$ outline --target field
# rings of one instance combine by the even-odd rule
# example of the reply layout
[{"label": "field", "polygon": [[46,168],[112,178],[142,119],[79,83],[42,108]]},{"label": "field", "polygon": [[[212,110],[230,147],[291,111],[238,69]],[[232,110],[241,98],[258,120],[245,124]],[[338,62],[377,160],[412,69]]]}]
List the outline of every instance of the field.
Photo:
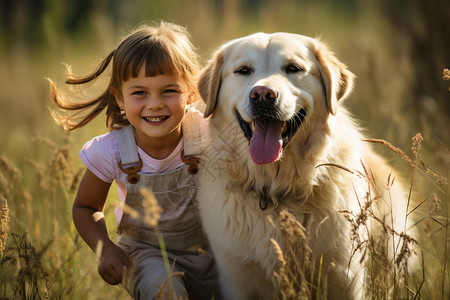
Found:
[{"label": "field", "polygon": [[[443,73],[450,63],[450,6],[446,1],[434,0],[396,1],[298,1],[246,0],[210,1],[206,0],[184,1],[74,1],[70,4],[62,1],[22,1],[0,2],[0,143],[2,147],[0,154],[0,299],[130,299],[120,286],[108,286],[97,273],[96,257],[77,234],[71,219],[71,206],[83,168],[77,152],[87,140],[106,131],[104,116],[78,131],[67,133],[53,121],[50,114],[51,105],[47,77],[63,88],[65,77],[64,63],[72,65],[74,73],[82,75],[92,70],[101,59],[108,54],[122,36],[141,23],[165,20],[187,26],[204,64],[215,47],[228,40],[258,31],[286,31],[312,36],[321,36],[357,76],[354,92],[345,103],[366,130],[367,137],[387,141],[373,144],[401,174],[411,191],[411,213],[418,221],[416,225],[420,233],[417,254],[424,265],[417,273],[408,275],[408,284],[399,299],[450,299],[448,218],[450,200],[448,182],[450,175],[449,128],[450,106],[450,81],[445,81]],[[119,201],[113,186],[105,212],[111,237],[116,237],[113,210]],[[374,299],[392,299],[391,285],[386,284],[384,291],[373,295]],[[98,92],[106,82],[99,81],[95,86],[83,92],[89,95]]]}]

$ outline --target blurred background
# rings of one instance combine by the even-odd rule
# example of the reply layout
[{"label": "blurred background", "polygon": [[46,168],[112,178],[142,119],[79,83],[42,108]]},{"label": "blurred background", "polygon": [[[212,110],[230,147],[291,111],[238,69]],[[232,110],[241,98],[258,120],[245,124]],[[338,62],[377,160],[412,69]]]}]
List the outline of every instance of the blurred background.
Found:
[{"label": "blurred background", "polygon": [[[412,189],[414,201],[421,211],[420,226],[430,246],[425,250],[426,261],[436,265],[427,274],[423,290],[430,299],[439,299],[448,293],[447,229],[448,221],[448,196],[447,183],[450,158],[449,152],[450,82],[443,79],[443,70],[450,67],[450,2],[446,0],[319,0],[315,1],[297,0],[122,0],[0,0],[0,185],[0,202],[8,201],[10,221],[5,253],[10,252],[12,266],[2,259],[2,268],[9,272],[0,285],[0,299],[16,292],[36,291],[49,297],[103,299],[127,297],[120,288],[110,288],[96,275],[95,257],[79,239],[72,225],[70,208],[83,167],[77,153],[83,143],[96,135],[106,132],[104,117],[73,133],[67,133],[52,120],[49,110],[51,106],[47,76],[63,88],[66,71],[64,64],[71,65],[75,74],[82,75],[88,73],[115,47],[122,37],[141,24],[164,20],[186,26],[204,65],[216,47],[228,40],[259,31],[269,32],[284,31],[322,38],[357,77],[354,91],[345,104],[366,129],[367,137],[384,139],[414,158],[410,139],[420,132],[423,137],[420,155],[423,162],[420,168],[413,168],[396,154],[381,145],[373,145],[399,170]],[[33,253],[41,258],[37,266],[12,253],[27,249],[25,257]],[[114,221],[109,208],[110,230],[114,236]],[[20,275],[21,268],[31,268],[32,275]],[[105,294],[92,298],[90,292],[99,290]],[[14,287],[17,282],[21,282],[21,288]],[[116,197],[110,205],[119,203]]]}]

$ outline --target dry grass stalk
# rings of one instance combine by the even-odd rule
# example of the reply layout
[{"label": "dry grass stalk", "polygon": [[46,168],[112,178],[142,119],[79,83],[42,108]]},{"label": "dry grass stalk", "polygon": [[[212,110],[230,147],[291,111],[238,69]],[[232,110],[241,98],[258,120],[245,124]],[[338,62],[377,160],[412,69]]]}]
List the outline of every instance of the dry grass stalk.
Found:
[{"label": "dry grass stalk", "polygon": [[22,177],[21,171],[9,161],[3,154],[0,158],[0,189],[6,197],[15,191],[17,185],[20,181]]},{"label": "dry grass stalk", "polygon": [[11,248],[9,248],[8,257],[9,261],[14,261],[10,266],[15,266],[9,270],[9,275],[12,280],[9,280],[9,283],[12,288],[13,293],[12,297],[6,299],[45,299],[62,298],[62,296],[58,297],[53,297],[49,292],[53,279],[47,271],[47,267],[43,258],[54,242],[53,238],[38,249],[29,242],[25,234],[23,235],[12,233],[11,235],[12,239]]},{"label": "dry grass stalk", "polygon": [[395,153],[400,154],[401,158],[410,164],[414,168],[419,167],[417,166],[422,166],[423,170],[416,168],[420,171],[428,175],[430,175],[434,178],[434,182],[440,190],[445,193],[447,186],[447,179],[429,167],[425,164],[423,162],[420,158],[421,143],[423,140],[422,134],[418,133],[412,138],[413,143],[412,150],[415,156],[415,160],[413,160],[406,155],[402,150],[394,146],[390,143],[382,139],[366,139],[362,141],[382,144]]},{"label": "dry grass stalk", "polygon": [[0,156],[0,171],[6,175],[13,181],[15,182],[20,181],[21,177],[21,171],[16,167],[4,156]]},{"label": "dry grass stalk", "polygon": [[157,200],[154,195],[151,189],[143,187],[140,190],[141,195],[143,196],[142,201],[142,205],[144,210],[140,217],[143,218],[144,222],[149,225],[155,228],[158,238],[162,256],[166,270],[168,276],[164,282],[161,286],[157,293],[156,299],[176,299],[176,296],[173,291],[174,291],[171,278],[175,276],[180,276],[184,274],[174,273],[173,271],[174,263],[171,268],[170,266],[168,258],[164,239],[162,235],[159,231],[158,224],[162,211],[162,209],[159,205]]},{"label": "dry grass stalk", "polygon": [[443,79],[446,80],[450,80],[450,70],[448,69],[444,69],[443,72]]},{"label": "dry grass stalk", "polygon": [[423,140],[421,133],[417,133],[412,139],[413,143],[412,148],[411,147],[413,153],[415,156],[415,164],[417,167],[417,164],[421,161],[420,156],[420,151],[422,148],[421,143]]},{"label": "dry grass stalk", "polygon": [[171,272],[164,282],[162,283],[160,288],[156,294],[154,298],[156,300],[168,300],[166,299],[175,300],[188,300],[184,298],[183,297],[179,297],[173,293],[173,291],[171,288],[171,279],[175,277],[181,277],[185,274],[182,272],[173,272],[173,267],[171,271]]},{"label": "dry grass stalk", "polygon": [[[414,248],[420,243],[409,235],[404,232],[399,232],[395,231],[392,224],[388,224],[384,216],[377,216],[373,206],[379,201],[383,201],[391,208],[393,201],[405,201],[402,199],[391,199],[391,189],[395,180],[390,173],[385,187],[388,199],[384,199],[377,190],[374,178],[370,176],[366,176],[366,180],[368,184],[368,192],[365,197],[366,204],[361,210],[358,217],[352,225],[353,230],[361,226],[365,226],[368,233],[369,227],[377,227],[381,228],[376,235],[369,235],[366,240],[360,241],[357,247],[362,253],[362,260],[366,260],[366,266],[368,273],[366,289],[367,295],[373,298],[390,298],[401,299],[408,297],[409,291],[408,281],[410,276],[408,273],[408,261],[414,252]],[[419,134],[413,138],[413,152],[416,158],[411,165],[414,167],[421,161],[419,152],[421,147],[422,136]],[[389,246],[392,250],[392,258],[388,260]],[[391,221],[393,222],[392,210],[390,213]],[[396,150],[400,155],[404,158],[402,154]],[[368,219],[376,221],[372,222]]]},{"label": "dry grass stalk", "polygon": [[385,146],[389,149],[398,154],[402,157],[402,159],[409,163],[412,167],[415,167],[416,166],[415,162],[408,157],[402,150],[394,146],[390,143],[382,139],[364,139],[363,141],[367,142],[383,144]]},{"label": "dry grass stalk", "polygon": [[129,215],[132,218],[137,219],[141,217],[139,212],[126,204],[127,203],[120,203],[119,205],[119,209],[125,214]]},{"label": "dry grass stalk", "polygon": [[0,214],[0,258],[4,257],[3,256],[4,251],[6,247],[6,242],[8,234],[9,228],[9,210],[8,206],[7,201],[4,197],[0,196],[1,203]]},{"label": "dry grass stalk", "polygon": [[102,253],[103,251],[103,241],[101,240],[100,239],[97,243],[95,251],[95,255],[97,259],[98,262],[100,262]]},{"label": "dry grass stalk", "polygon": [[36,172],[36,176],[39,183],[40,188],[45,191],[48,192],[48,191],[50,187],[48,174],[49,172],[47,166],[41,163],[35,161],[31,159],[25,159],[25,161],[33,166]]},{"label": "dry grass stalk", "polygon": [[[446,80],[450,80],[450,70],[448,69],[444,69],[443,72],[443,79]],[[450,92],[450,85],[448,89]]]},{"label": "dry grass stalk", "polygon": [[144,217],[144,221],[151,226],[156,227],[160,218],[162,212],[162,208],[159,205],[151,190],[151,189],[142,187],[140,191],[143,196]]},{"label": "dry grass stalk", "polygon": [[429,203],[429,207],[428,214],[431,216],[439,216],[441,213],[441,201],[438,196],[434,193],[433,193],[430,198],[431,200]]},{"label": "dry grass stalk", "polygon": [[150,188],[143,187],[139,190],[142,196],[142,203],[143,211],[140,212],[129,206],[125,203],[121,203],[119,207],[121,208],[124,213],[130,215],[130,217],[137,219],[143,219],[144,222],[154,228],[155,232],[158,234],[158,238],[163,258],[168,276],[162,284],[155,297],[155,299],[178,299],[174,292],[171,279],[175,277],[184,276],[183,272],[173,272],[174,263],[171,268],[169,262],[167,255],[165,244],[162,234],[159,233],[158,224],[162,211],[162,209]]},{"label": "dry grass stalk", "polygon": [[269,239],[273,245],[278,258],[279,266],[278,271],[274,273],[274,277],[277,282],[277,287],[279,290],[281,295],[280,296],[281,299],[292,299],[295,294],[295,288],[292,280],[291,280],[289,272],[286,267],[287,264],[280,246],[274,239]]},{"label": "dry grass stalk", "polygon": [[71,161],[72,162],[70,150],[68,146],[62,146],[56,150],[52,158],[50,165],[49,174],[55,181],[64,186],[68,186],[72,184],[72,180],[74,176],[72,165]]},{"label": "dry grass stalk", "polygon": [[[323,266],[319,265],[319,271],[316,268],[316,258],[310,246],[311,241],[306,228],[290,213],[285,209],[280,209],[277,220],[279,224],[282,234],[282,244],[273,239],[271,241],[278,259],[278,266],[274,274],[274,283],[277,288],[278,292],[273,298],[282,300],[293,299],[311,299],[314,295],[318,300],[325,297],[323,291],[326,291],[326,274],[320,279],[317,273],[321,270]],[[276,226],[271,218],[267,218],[272,225]]]},{"label": "dry grass stalk", "polygon": [[[360,208],[360,212],[346,211],[341,211],[350,224],[351,228],[352,252],[349,263],[353,260],[356,254],[360,254],[359,263],[367,269],[366,284],[366,295],[375,299],[382,299],[394,297],[396,299],[408,297],[409,290],[408,281],[409,277],[408,270],[408,260],[414,253],[413,248],[419,244],[417,240],[403,232],[394,231],[393,225],[387,223],[385,217],[376,216],[376,207],[382,200],[387,206],[392,207],[392,201],[404,201],[400,199],[391,199],[391,189],[395,181],[395,177],[389,175],[385,187],[388,199],[385,199],[377,188],[377,184],[371,171],[362,162],[363,172],[353,171],[339,165],[327,164],[327,166],[337,167],[363,179],[367,182],[367,193],[361,198],[356,194]],[[415,156],[415,161],[406,156],[404,152],[383,140],[368,140],[366,141],[381,143],[398,154],[404,159],[409,162],[411,166],[416,167],[421,162],[420,155],[422,136],[419,134],[414,137],[412,150]],[[379,228],[377,235],[369,234],[375,227]],[[392,253],[392,259],[388,259],[388,252]]]},{"label": "dry grass stalk", "polygon": [[416,166],[420,164],[423,168],[427,174],[432,176],[436,179],[436,183],[444,189],[446,189],[445,188],[447,184],[447,179],[444,177],[440,175],[429,167],[421,160],[420,151],[422,150],[422,146],[421,144],[423,140],[421,133],[417,133],[412,139],[413,144],[411,149],[416,158],[415,161]]},{"label": "dry grass stalk", "polygon": [[57,145],[50,139],[46,137],[38,136],[31,138],[32,143],[33,142],[40,143],[47,145],[50,149],[54,150],[57,149]]},{"label": "dry grass stalk", "polygon": [[150,188],[143,187],[139,190],[143,197],[142,200],[143,211],[141,212],[129,206],[125,203],[119,204],[119,208],[126,214],[130,215],[131,218],[138,219],[142,219],[147,224],[153,227],[157,227],[159,219],[162,213],[162,209],[159,205]]}]

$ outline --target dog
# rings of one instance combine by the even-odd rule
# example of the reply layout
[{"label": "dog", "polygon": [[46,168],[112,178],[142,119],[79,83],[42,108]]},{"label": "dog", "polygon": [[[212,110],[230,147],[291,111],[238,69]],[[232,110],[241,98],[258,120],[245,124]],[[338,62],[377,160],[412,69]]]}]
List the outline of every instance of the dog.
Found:
[{"label": "dog", "polygon": [[[361,248],[369,238],[390,230],[390,236],[398,246],[400,233],[410,226],[407,216],[407,195],[390,166],[371,149],[370,143],[365,142],[360,128],[343,105],[343,100],[351,93],[354,76],[323,42],[318,39],[291,33],[257,33],[230,41],[219,48],[201,72],[198,85],[200,94],[205,103],[204,115],[209,121],[209,138],[200,170],[200,193],[198,205],[203,224],[217,262],[224,299],[272,299],[281,289],[277,280],[281,271],[280,253],[287,253],[289,244],[281,220],[282,213],[293,218],[296,223],[310,238],[306,240],[314,261],[309,268],[327,270],[326,296],[330,299],[358,299],[363,297],[365,288],[364,279],[366,274]],[[361,227],[355,219],[364,215],[364,211],[370,215]],[[387,255],[394,257],[396,247],[386,247]],[[317,275],[310,285],[318,284]],[[312,288],[312,294],[318,293],[318,288]]]}]

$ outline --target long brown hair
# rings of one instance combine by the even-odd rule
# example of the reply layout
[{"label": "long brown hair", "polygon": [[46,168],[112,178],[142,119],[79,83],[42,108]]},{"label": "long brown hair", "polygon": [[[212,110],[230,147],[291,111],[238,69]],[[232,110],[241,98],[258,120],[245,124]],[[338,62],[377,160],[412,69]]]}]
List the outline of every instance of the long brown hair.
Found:
[{"label": "long brown hair", "polygon": [[122,40],[119,46],[103,59],[94,72],[85,76],[78,77],[71,74],[70,69],[66,83],[72,85],[83,85],[91,82],[100,76],[107,68],[112,60],[112,72],[109,84],[105,91],[99,96],[90,100],[80,102],[59,91],[54,83],[49,79],[51,98],[59,109],[73,112],[65,115],[53,110],[52,115],[56,122],[63,125],[65,129],[70,131],[81,127],[87,124],[106,108],[107,126],[110,130],[130,123],[123,116],[113,94],[113,90],[120,90],[123,82],[133,77],[137,77],[140,67],[145,66],[145,76],[169,75],[180,76],[186,81],[189,90],[194,93],[193,99],[198,100],[197,94],[196,81],[199,68],[197,57],[188,33],[185,28],[171,23],[161,22],[158,27],[144,26],[136,30]]}]

